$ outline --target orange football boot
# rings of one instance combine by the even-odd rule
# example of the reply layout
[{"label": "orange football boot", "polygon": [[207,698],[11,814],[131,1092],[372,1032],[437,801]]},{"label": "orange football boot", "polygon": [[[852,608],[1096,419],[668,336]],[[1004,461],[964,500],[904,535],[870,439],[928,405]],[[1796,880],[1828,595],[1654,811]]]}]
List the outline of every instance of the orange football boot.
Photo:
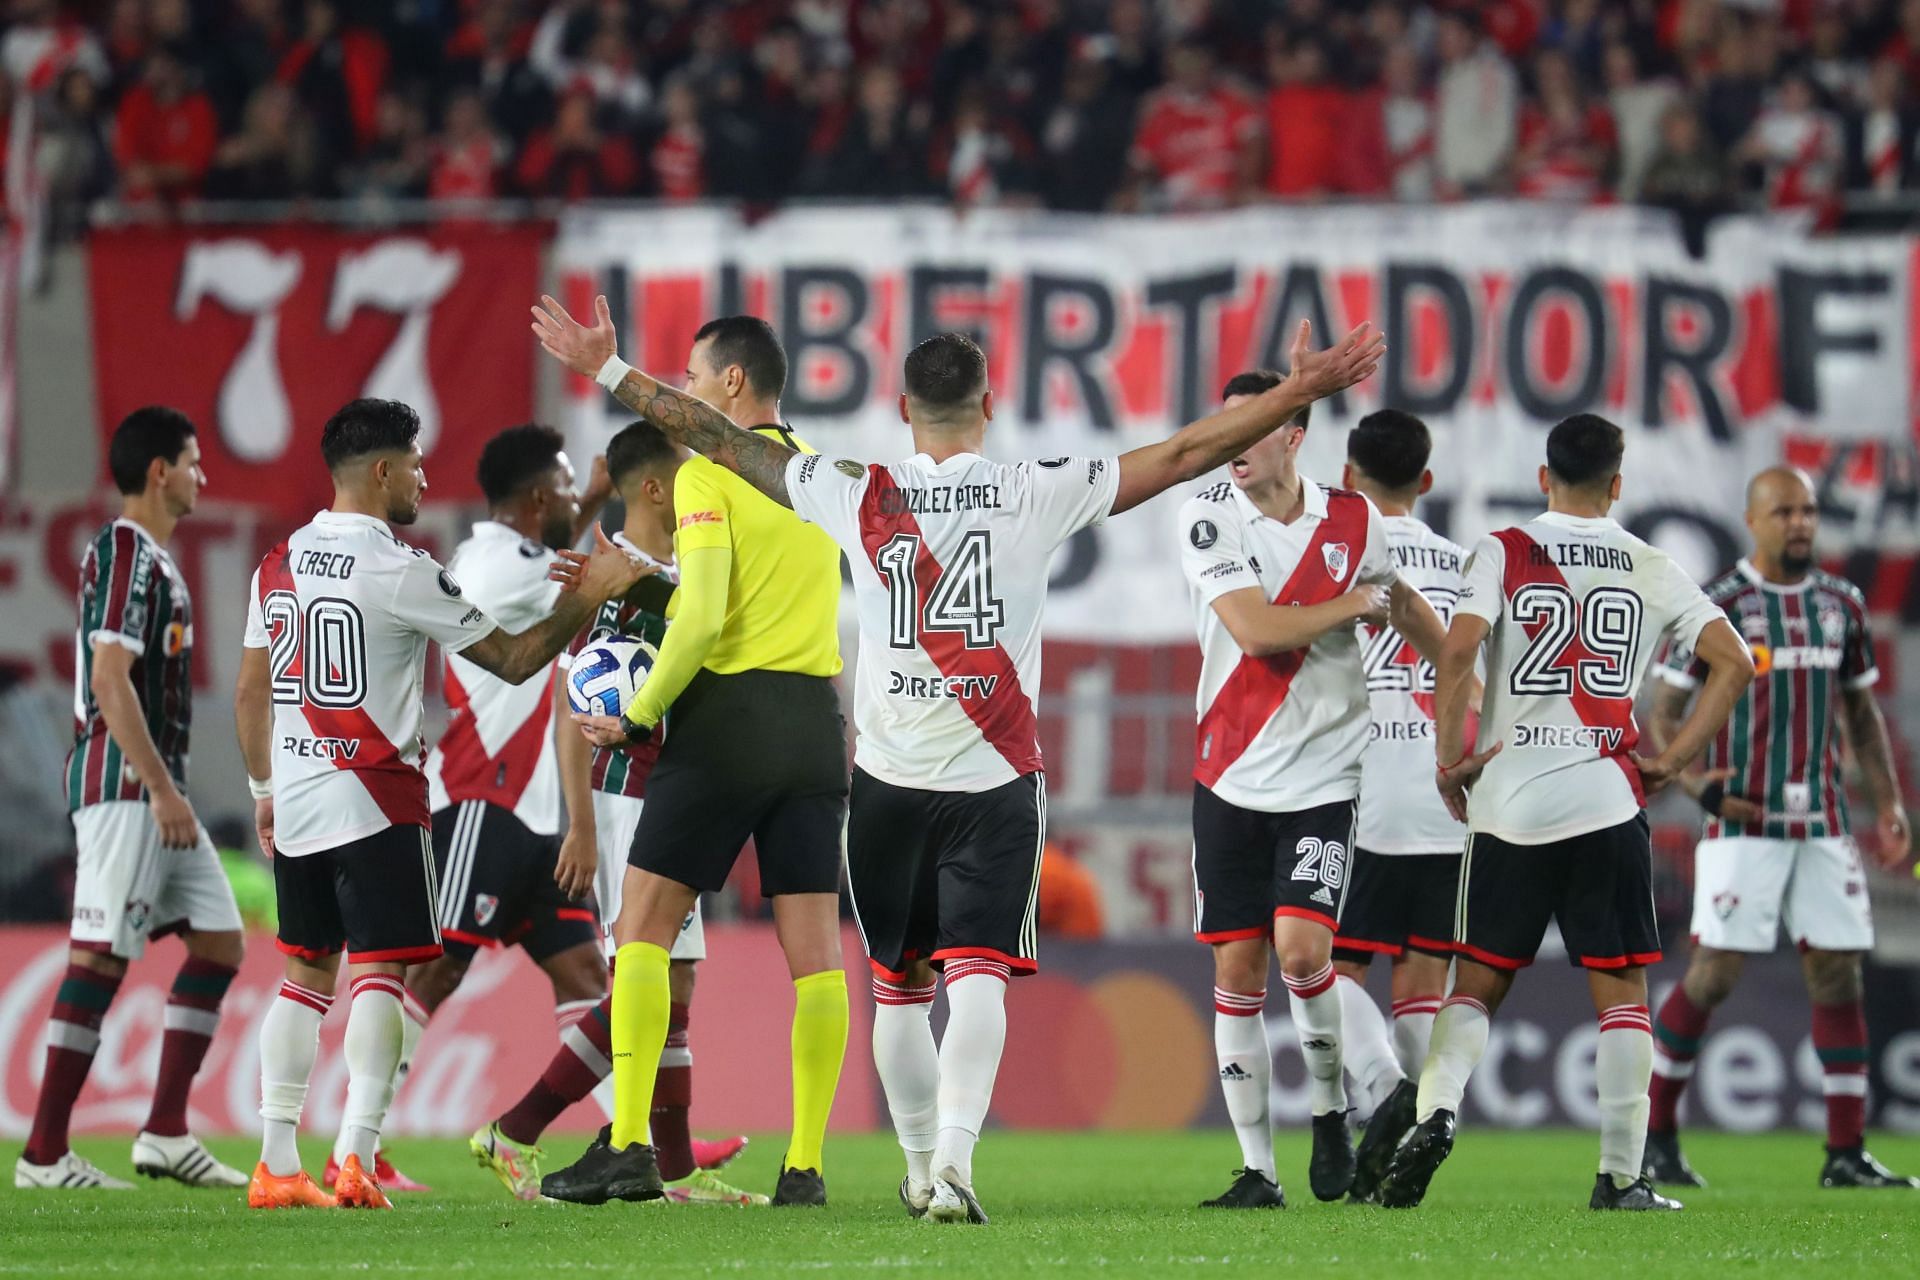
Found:
[{"label": "orange football boot", "polygon": [[272,1175],[263,1161],[257,1164],[250,1181],[248,1191],[248,1207],[258,1209],[317,1207],[335,1207],[335,1199],[313,1181],[304,1170],[285,1176]]},{"label": "orange football boot", "polygon": [[340,1208],[389,1209],[393,1207],[377,1181],[365,1171],[356,1155],[349,1155],[342,1164],[334,1186],[334,1203]]}]

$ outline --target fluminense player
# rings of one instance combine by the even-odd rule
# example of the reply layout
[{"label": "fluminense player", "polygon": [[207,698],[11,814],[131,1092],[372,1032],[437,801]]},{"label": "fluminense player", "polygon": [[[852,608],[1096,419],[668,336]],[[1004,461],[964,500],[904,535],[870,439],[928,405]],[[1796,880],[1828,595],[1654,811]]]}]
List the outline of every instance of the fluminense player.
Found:
[{"label": "fluminense player", "polygon": [[167,998],[157,1080],[151,1108],[131,1151],[136,1170],[198,1186],[242,1186],[246,1176],[214,1159],[187,1129],[188,1094],[217,1028],[221,1003],[242,959],[242,919],[213,845],[185,794],[192,697],[191,672],[194,621],[187,583],[165,548],[178,521],[192,511],[205,482],[193,423],[174,409],[152,406],[134,411],[116,427],[108,448],[109,469],[121,498],[121,514],[96,533],[81,560],[74,688],[75,740],[64,774],[78,849],[68,965],[49,1016],[45,1070],[28,1142],[14,1169],[16,1188],[131,1188],[69,1150],[68,1123],[100,1042],[100,1027],[132,960],[140,959],[150,938],[178,932],[187,952]]},{"label": "fluminense player", "polygon": [[[1595,1070],[1600,1128],[1600,1166],[1588,1204],[1598,1210],[1677,1210],[1641,1175],[1653,1050],[1645,968],[1661,959],[1645,799],[1671,784],[1722,727],[1754,669],[1740,634],[1669,556],[1630,534],[1607,515],[1621,491],[1622,432],[1606,419],[1581,413],[1552,428],[1538,479],[1549,509],[1526,523],[1482,537],[1474,548],[1436,673],[1436,781],[1450,811],[1469,826],[1455,921],[1456,971],[1453,989],[1436,1018],[1418,1088],[1417,1125],[1394,1154],[1379,1189],[1383,1205],[1416,1206],[1454,1143],[1455,1117],[1469,1077],[1486,1051],[1492,1013],[1537,952],[1549,921],[1557,923],[1571,962],[1584,969],[1599,1024]],[[1641,757],[1632,701],[1663,635],[1695,653],[1703,668],[1700,696],[1657,757]],[[1486,685],[1476,745],[1464,737],[1474,666],[1484,649]]]},{"label": "fluminense player", "polygon": [[[575,591],[563,596],[550,616],[516,635],[501,630],[430,555],[399,540],[390,527],[414,522],[424,488],[417,413],[400,402],[364,398],[345,405],[323,428],[320,451],[334,481],[334,505],[268,552],[253,578],[235,706],[240,746],[256,801],[255,821],[263,848],[272,855],[286,979],[261,1024],[263,1151],[248,1189],[251,1207],[325,1206],[391,1208],[372,1171],[375,1144],[391,1096],[404,1033],[402,974],[407,964],[428,962],[442,953],[420,728],[427,641],[513,684],[537,678],[599,606],[638,581],[638,566],[602,535]],[[333,1001],[342,950],[346,950],[352,999],[345,1040],[347,1150],[330,1197],[301,1168],[296,1138],[323,1017]]]},{"label": "fluminense player", "polygon": [[[562,844],[556,733],[569,748],[577,742],[561,686],[551,677],[512,685],[459,656],[445,656],[442,682],[450,713],[446,730],[427,759],[443,955],[408,972],[405,997],[406,1030],[395,1088],[400,1089],[429,1018],[459,986],[479,949],[518,944],[549,976],[561,1032],[604,998],[607,983],[592,904],[583,900],[593,878],[593,845]],[[530,422],[500,431],[483,446],[477,465],[477,482],[488,504],[488,518],[475,524],[447,564],[469,602],[508,629],[523,630],[549,615],[561,588],[547,573],[555,550],[573,545],[605,500],[608,487],[598,463],[584,501],[557,429]],[[378,1151],[374,1173],[384,1189],[424,1189],[399,1175]],[[330,1186],[346,1153],[344,1132],[322,1180]]]},{"label": "fluminense player", "polygon": [[[1732,992],[1747,955],[1772,952],[1782,927],[1799,950],[1812,1009],[1812,1042],[1823,1073],[1827,1126],[1823,1187],[1917,1187],[1920,1180],[1891,1173],[1863,1149],[1869,1059],[1860,961],[1875,940],[1861,854],[1853,838],[1841,765],[1843,740],[1850,747],[1875,813],[1875,859],[1888,870],[1904,862],[1911,841],[1884,720],[1871,691],[1878,675],[1864,597],[1855,585],[1816,567],[1819,509],[1810,480],[1796,469],[1775,466],[1756,475],[1748,485],[1746,515],[1754,551],[1706,589],[1755,652],[1756,678],[1707,752],[1705,780],[1688,786],[1709,814],[1695,857],[1693,951],[1685,974],[1654,1018],[1655,1054],[1646,1171],[1655,1182],[1704,1186],[1678,1149],[1677,1112],[1712,1011]],[[1657,671],[1664,684],[1655,701],[1651,731],[1657,744],[1671,738],[1703,673],[1693,656],[1677,646]]]},{"label": "fluminense player", "polygon": [[[952,333],[929,338],[906,357],[901,411],[919,451],[904,462],[882,465],[802,453],[769,436],[741,431],[713,408],[620,362],[604,298],[589,329],[547,298],[534,326],[546,349],[686,445],[732,469],[763,493],[829,532],[851,559],[862,642],[856,698],[857,746],[846,855],[851,898],[875,975],[874,1057],[909,1167],[899,1190],[909,1214],[946,1222],[987,1221],[973,1188],[972,1160],[1004,1045],[1006,980],[1036,970],[1035,905],[1044,835],[1045,798],[1033,698],[1040,684],[1040,624],[1051,552],[1074,532],[1223,464],[1317,398],[1353,384],[1373,371],[1383,344],[1364,325],[1329,352],[1308,353],[1304,325],[1296,345],[1295,373],[1279,387],[1120,458],[1064,458],[1000,465],[980,456],[993,407],[984,354],[970,338]],[[937,1048],[928,1022],[938,969],[945,973],[950,1014]]]},{"label": "fluminense player", "polygon": [[[668,628],[665,613],[673,584],[674,478],[687,455],[648,423],[635,422],[612,437],[605,456],[608,475],[624,506],[623,530],[613,540],[656,574],[622,597],[608,602],[559,659],[565,665],[587,644],[611,635],[634,636],[659,647]],[[622,884],[650,773],[660,751],[659,733],[628,747],[595,748],[573,727],[563,703],[561,731],[556,746],[561,788],[567,799],[567,842],[594,856],[593,883],[609,961],[614,950],[611,922],[620,915]],[[705,958],[704,924],[697,903],[671,946],[669,1035],[656,1074],[650,1127],[667,1198],[680,1203],[767,1204],[767,1198],[730,1187],[710,1171],[731,1160],[747,1143],[743,1137],[707,1142],[691,1136],[689,1124],[693,1066],[688,1031],[695,966]],[[514,1106],[470,1138],[470,1150],[517,1198],[539,1198],[542,1133],[571,1105],[593,1093],[611,1071],[611,991],[604,991],[597,1001],[562,1028],[561,1045],[543,1072]],[[608,1142],[609,1129],[595,1141]]]},{"label": "fluminense player", "polygon": [[[1320,485],[1296,470],[1309,416],[1304,405],[1282,428],[1230,456],[1229,477],[1191,497],[1180,511],[1181,551],[1202,652],[1193,794],[1195,937],[1214,951],[1218,1074],[1244,1162],[1230,1187],[1203,1208],[1284,1208],[1273,1151],[1269,1112],[1271,1058],[1263,1021],[1270,953],[1277,953],[1308,1072],[1313,1139],[1308,1181],[1317,1199],[1346,1195],[1355,1176],[1343,1075],[1343,1016],[1331,955],[1348,888],[1369,719],[1368,683],[1356,623],[1391,627],[1422,655],[1436,658],[1445,631],[1431,607],[1396,567],[1386,522],[1367,496]],[[1222,393],[1229,409],[1282,383],[1279,374],[1253,371],[1232,378]],[[1370,1005],[1376,1037],[1385,1036]]]},{"label": "fluminense player", "polygon": [[[1371,1200],[1398,1138],[1414,1123],[1417,1078],[1426,1056],[1432,1024],[1446,990],[1452,953],[1453,918],[1465,829],[1448,811],[1437,792],[1408,785],[1425,771],[1433,755],[1434,668],[1396,629],[1364,627],[1361,639],[1371,713],[1371,733],[1362,760],[1358,826],[1344,906],[1333,952],[1342,1012],[1342,1047],[1346,1065],[1367,1095],[1372,1116],[1357,1153],[1353,1198]],[[1388,408],[1365,416],[1349,434],[1344,484],[1367,497],[1381,514],[1393,561],[1403,581],[1417,589],[1444,625],[1461,593],[1466,552],[1413,516],[1416,502],[1432,486],[1430,433],[1419,417]],[[1391,1035],[1363,984],[1371,958],[1384,955],[1391,961]]]}]

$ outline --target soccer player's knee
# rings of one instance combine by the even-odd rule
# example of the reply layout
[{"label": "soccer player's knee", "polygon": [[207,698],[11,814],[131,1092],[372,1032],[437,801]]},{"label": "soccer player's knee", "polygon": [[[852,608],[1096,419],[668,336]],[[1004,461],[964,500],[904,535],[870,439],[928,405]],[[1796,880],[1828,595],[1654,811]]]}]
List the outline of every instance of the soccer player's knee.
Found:
[{"label": "soccer player's knee", "polygon": [[413,971],[408,978],[407,987],[429,1011],[434,1010],[454,993],[464,979],[472,959],[449,952],[432,962]]},{"label": "soccer player's knee", "polygon": [[105,952],[94,951],[76,947],[70,949],[69,959],[71,964],[114,978],[123,977],[128,968],[128,963],[124,958]]},{"label": "soccer player's knee", "polygon": [[1813,1004],[1841,1004],[1860,1000],[1862,993],[1861,962],[1857,952],[1807,951],[1803,961],[1809,996]]},{"label": "soccer player's knee", "polygon": [[1683,982],[1689,999],[1698,1006],[1712,1008],[1723,1002],[1732,992],[1742,971],[1743,961],[1739,953],[1698,947],[1694,954]]},{"label": "soccer player's knee", "polygon": [[1301,980],[1312,978],[1327,966],[1328,959],[1323,948],[1317,947],[1310,942],[1290,940],[1281,944],[1278,951],[1281,968],[1284,976],[1290,979]]},{"label": "soccer player's knee", "polygon": [[1215,985],[1225,990],[1250,994],[1265,990],[1268,964],[1266,947],[1263,941],[1250,945],[1228,943],[1215,945]]},{"label": "soccer player's knee", "polygon": [[238,930],[189,933],[185,939],[187,949],[191,955],[197,958],[232,968],[239,968],[244,958],[244,935]]}]

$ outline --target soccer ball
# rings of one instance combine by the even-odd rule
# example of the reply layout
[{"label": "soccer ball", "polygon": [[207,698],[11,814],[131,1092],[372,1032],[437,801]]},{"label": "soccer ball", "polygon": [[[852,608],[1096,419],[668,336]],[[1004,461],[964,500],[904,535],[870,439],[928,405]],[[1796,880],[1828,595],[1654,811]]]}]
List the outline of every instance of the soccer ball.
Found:
[{"label": "soccer ball", "polygon": [[574,658],[566,676],[566,688],[569,704],[577,713],[618,717],[632,701],[657,658],[656,648],[644,640],[624,635],[612,635],[588,644]]}]

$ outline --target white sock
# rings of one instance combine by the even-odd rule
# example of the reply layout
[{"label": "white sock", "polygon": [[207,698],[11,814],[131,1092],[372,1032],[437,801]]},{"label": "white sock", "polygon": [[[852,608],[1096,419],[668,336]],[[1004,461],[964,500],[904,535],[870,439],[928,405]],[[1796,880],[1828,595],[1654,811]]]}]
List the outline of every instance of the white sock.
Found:
[{"label": "white sock", "polygon": [[357,1155],[365,1169],[372,1171],[376,1141],[393,1096],[395,1073],[400,1061],[407,1019],[403,1011],[404,988],[399,977],[385,974],[362,974],[352,979],[349,1017],[343,1045],[349,1074],[343,1121],[343,1140],[348,1154]]},{"label": "white sock", "polygon": [[875,1004],[872,1039],[873,1058],[907,1165],[910,1185],[921,1190],[930,1185],[932,1157],[939,1126],[940,1058],[930,1027],[930,1014],[936,986],[912,987],[875,975],[873,982]]},{"label": "white sock", "polygon": [[1352,1074],[1359,1087],[1365,1111],[1370,1115],[1406,1077],[1395,1057],[1388,1035],[1386,1023],[1378,1007],[1362,985],[1349,977],[1340,974],[1335,985],[1341,1008],[1342,1054],[1346,1070]]},{"label": "white sock", "polygon": [[[411,1063],[431,1016],[429,1012],[411,991],[403,988],[403,1025],[400,1058],[394,1070],[393,1096],[396,1100],[399,1091],[409,1077]],[[335,1164],[342,1163],[353,1150],[352,1135],[344,1124],[334,1144],[332,1155]],[[371,1165],[363,1160],[363,1165],[370,1169]]]},{"label": "white sock", "polygon": [[972,1156],[990,1104],[1006,1033],[1005,996],[1010,970],[998,961],[969,959],[948,962],[945,973],[949,1017],[938,1052],[937,1129],[931,1170],[972,1188]]},{"label": "white sock", "polygon": [[1595,1074],[1600,1118],[1600,1172],[1611,1175],[1617,1186],[1625,1187],[1641,1176],[1650,1107],[1649,1094],[1653,1057],[1652,1027],[1648,1007],[1636,1004],[1612,1006],[1600,1015]]},{"label": "white sock", "polygon": [[1490,1032],[1490,1015],[1485,1005],[1472,997],[1452,996],[1445,1000],[1434,1021],[1429,1052],[1419,1079],[1417,1119],[1424,1122],[1440,1109],[1458,1113],[1468,1079],[1485,1053]]},{"label": "white sock", "polygon": [[1418,1080],[1428,1054],[1434,1020],[1442,1002],[1441,996],[1415,997],[1393,1001],[1392,1041],[1396,1058],[1406,1078]]},{"label": "white sock", "polygon": [[1255,1169],[1277,1182],[1269,1112],[1272,1058],[1264,1020],[1265,993],[1235,993],[1216,987],[1214,991],[1216,1010],[1214,1037],[1222,1090],[1243,1156],[1243,1167]]},{"label": "white sock", "polygon": [[1323,968],[1303,980],[1282,973],[1289,991],[1289,1003],[1308,1070],[1311,1111],[1315,1116],[1347,1109],[1347,1099],[1343,1083],[1341,998],[1335,989],[1334,973],[1330,960]]},{"label": "white sock", "polygon": [[297,1148],[297,1130],[317,1053],[320,1026],[334,998],[286,980],[262,1021],[260,1037],[261,1100],[260,1113],[263,1123],[262,1160],[271,1174],[288,1177],[301,1169]]}]

